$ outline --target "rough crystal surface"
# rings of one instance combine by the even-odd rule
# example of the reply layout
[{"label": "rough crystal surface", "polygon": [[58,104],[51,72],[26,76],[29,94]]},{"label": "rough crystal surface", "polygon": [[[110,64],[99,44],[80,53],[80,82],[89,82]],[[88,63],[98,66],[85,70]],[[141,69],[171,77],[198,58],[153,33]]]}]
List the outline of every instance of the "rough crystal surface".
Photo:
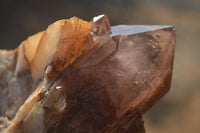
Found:
[{"label": "rough crystal surface", "polygon": [[[168,92],[170,86],[172,71],[175,40],[174,28],[171,26],[150,26],[128,25],[110,26],[108,18],[103,15],[90,22],[83,21],[73,17],[69,20],[64,20],[58,21],[48,27],[46,31],[38,33],[25,41],[15,51],[0,51],[0,124],[0,132],[13,133],[53,133],[57,132],[76,133],[140,133],[144,131],[142,116],[148,110],[163,96]],[[26,51],[34,48],[31,54]]]}]

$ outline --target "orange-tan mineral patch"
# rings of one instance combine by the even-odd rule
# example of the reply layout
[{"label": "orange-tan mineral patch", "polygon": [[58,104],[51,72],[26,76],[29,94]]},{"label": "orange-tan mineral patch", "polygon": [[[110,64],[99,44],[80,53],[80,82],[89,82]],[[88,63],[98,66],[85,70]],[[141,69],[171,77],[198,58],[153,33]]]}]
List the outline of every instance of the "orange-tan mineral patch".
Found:
[{"label": "orange-tan mineral patch", "polygon": [[49,26],[46,30],[47,31],[40,32],[30,37],[21,44],[22,46],[23,44],[23,50],[18,50],[19,55],[23,54],[25,59],[27,60],[30,65],[31,73],[33,80],[37,80],[37,79],[41,78],[44,73],[45,69],[49,64],[53,65],[54,72],[55,71],[61,72],[67,65],[71,63],[81,54],[83,47],[84,43],[86,40],[89,32],[94,22],[90,22],[84,21],[76,17],[67,20],[61,20],[57,21]]}]

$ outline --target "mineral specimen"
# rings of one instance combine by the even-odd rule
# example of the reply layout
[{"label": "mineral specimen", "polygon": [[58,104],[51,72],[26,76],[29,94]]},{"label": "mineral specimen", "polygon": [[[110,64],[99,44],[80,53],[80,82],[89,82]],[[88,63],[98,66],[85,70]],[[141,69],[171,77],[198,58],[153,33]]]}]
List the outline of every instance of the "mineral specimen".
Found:
[{"label": "mineral specimen", "polygon": [[68,20],[61,20],[54,23],[48,27],[46,31],[40,32],[23,41],[19,47],[15,50],[10,51],[0,50],[0,132],[11,133],[109,133],[140,133],[145,132],[142,119],[142,115],[147,111],[163,96],[169,91],[172,72],[175,38],[174,28],[171,26],[153,26],[121,25],[111,27],[107,16],[102,15],[94,18],[91,22],[87,22],[75,17]]}]

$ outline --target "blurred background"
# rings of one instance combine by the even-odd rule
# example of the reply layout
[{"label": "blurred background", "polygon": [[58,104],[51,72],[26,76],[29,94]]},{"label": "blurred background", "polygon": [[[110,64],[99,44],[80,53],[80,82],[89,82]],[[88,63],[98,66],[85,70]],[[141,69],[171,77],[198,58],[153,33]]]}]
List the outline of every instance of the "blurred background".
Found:
[{"label": "blurred background", "polygon": [[14,49],[24,40],[29,36],[38,32],[46,29],[48,25],[59,19],[69,18],[73,16],[76,16],[88,21],[100,14],[107,14],[111,21],[111,25],[124,24],[129,24],[164,25],[174,25],[176,29],[177,39],[175,55],[174,70],[171,89],[169,93],[148,112],[145,116],[145,125],[147,133],[199,133],[200,129],[200,0],[171,0],[166,1],[156,0],[141,0],[139,1],[133,0],[75,0],[71,1],[67,0],[58,0],[54,1],[48,0],[32,0],[34,1],[26,0],[0,0],[0,49]]}]

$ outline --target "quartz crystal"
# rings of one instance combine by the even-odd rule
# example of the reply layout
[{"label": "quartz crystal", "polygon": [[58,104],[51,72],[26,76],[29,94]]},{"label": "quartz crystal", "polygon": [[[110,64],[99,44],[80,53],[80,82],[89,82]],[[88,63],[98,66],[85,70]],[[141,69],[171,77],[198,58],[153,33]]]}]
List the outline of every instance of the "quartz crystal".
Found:
[{"label": "quartz crystal", "polygon": [[4,50],[0,50],[0,132],[11,133],[109,133],[140,133],[145,132],[142,119],[142,115],[147,111],[162,97],[169,91],[172,73],[175,39],[175,32],[173,26],[129,25],[120,25],[111,27],[107,16],[103,15],[94,18],[91,22],[87,22],[75,17],[68,20],[60,20],[50,25],[45,31],[37,33],[21,43],[17,49],[9,51]]}]

